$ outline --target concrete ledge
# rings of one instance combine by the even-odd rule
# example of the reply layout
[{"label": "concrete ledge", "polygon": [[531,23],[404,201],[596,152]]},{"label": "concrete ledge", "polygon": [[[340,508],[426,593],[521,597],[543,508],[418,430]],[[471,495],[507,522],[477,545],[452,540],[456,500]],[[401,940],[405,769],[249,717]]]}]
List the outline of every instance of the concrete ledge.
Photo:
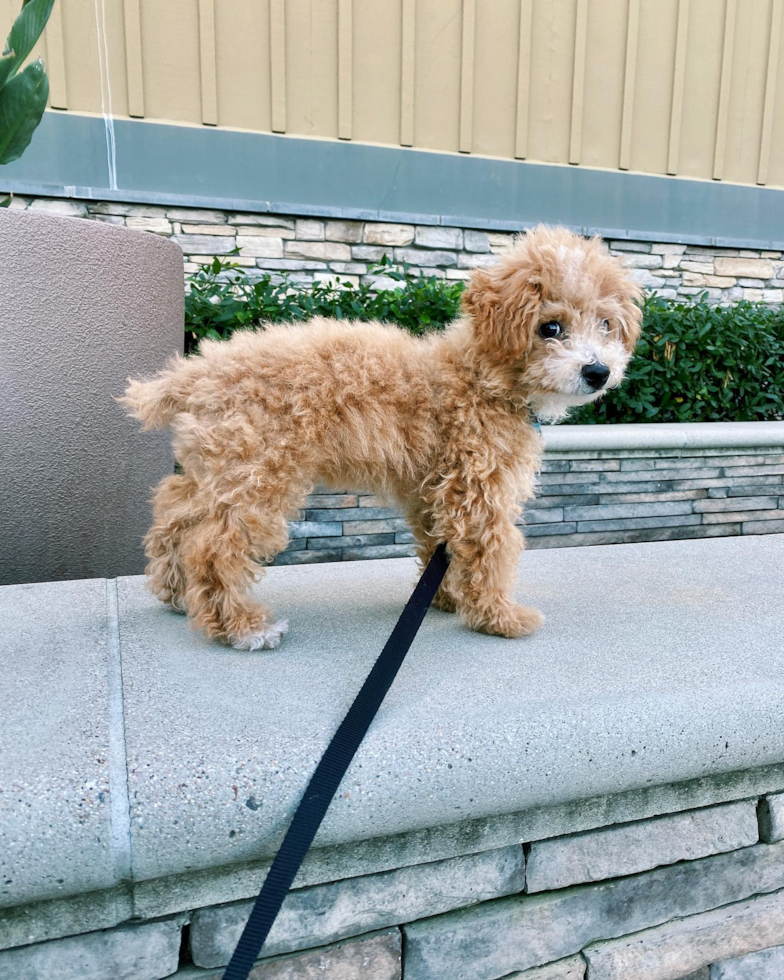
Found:
[{"label": "concrete ledge", "polygon": [[762,422],[666,423],[603,425],[566,425],[542,427],[546,450],[552,452],[622,450],[693,449],[768,447],[784,447],[784,421]]},{"label": "concrete ledge", "polygon": [[[267,601],[291,620],[291,633],[279,651],[246,655],[210,643],[150,597],[139,578],[4,587],[0,592],[0,618],[3,624],[0,688],[11,698],[0,716],[0,742],[11,747],[0,759],[0,905],[14,906],[109,888],[131,880],[149,885],[167,876],[198,875],[271,856],[313,767],[398,615],[416,574],[413,561],[273,568],[263,586]],[[424,834],[422,855],[434,828],[631,792],[774,765],[784,761],[784,734],[781,726],[784,608],[784,537],[675,542],[528,554],[521,565],[520,598],[540,606],[549,618],[547,627],[528,641],[504,641],[467,632],[453,616],[432,611],[317,840],[321,848],[404,834]],[[555,834],[586,828],[561,823]]]}]

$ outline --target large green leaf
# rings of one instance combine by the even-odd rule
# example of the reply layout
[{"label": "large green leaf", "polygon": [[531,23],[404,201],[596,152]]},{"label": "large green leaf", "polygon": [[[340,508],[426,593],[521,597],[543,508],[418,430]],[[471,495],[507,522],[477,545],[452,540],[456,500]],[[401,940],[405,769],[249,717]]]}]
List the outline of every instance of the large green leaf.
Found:
[{"label": "large green leaf", "polygon": [[25,0],[22,10],[13,25],[7,40],[5,49],[0,57],[0,87],[17,72],[30,53],[45,27],[55,0]]},{"label": "large green leaf", "polygon": [[[49,89],[48,80],[41,62],[36,61],[10,79],[0,90],[0,164],[7,164],[19,158],[30,142],[34,131],[39,123],[46,107]],[[36,0],[30,0],[31,5]]]}]

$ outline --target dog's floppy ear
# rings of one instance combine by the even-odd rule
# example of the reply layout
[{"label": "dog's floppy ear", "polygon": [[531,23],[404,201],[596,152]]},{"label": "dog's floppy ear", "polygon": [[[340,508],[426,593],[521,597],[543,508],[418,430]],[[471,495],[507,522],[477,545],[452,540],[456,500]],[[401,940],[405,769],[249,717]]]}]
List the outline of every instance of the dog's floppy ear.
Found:
[{"label": "dog's floppy ear", "polygon": [[638,304],[642,297],[642,291],[636,284],[632,284],[621,305],[622,313],[619,319],[619,323],[622,343],[628,351],[633,352],[640,335],[643,316],[643,311]]},{"label": "dog's floppy ear", "polygon": [[643,291],[640,285],[632,279],[628,271],[616,260],[603,263],[599,282],[600,290],[605,297],[612,298],[614,307],[612,319],[613,325],[617,327],[623,346],[632,353],[640,335],[643,316],[641,306]]},{"label": "dog's floppy ear", "polygon": [[509,359],[519,358],[525,355],[532,347],[540,299],[540,278],[532,271],[518,269],[511,272],[502,268],[474,269],[469,285],[463,294],[463,308],[472,320],[476,340],[488,351],[492,350]]}]

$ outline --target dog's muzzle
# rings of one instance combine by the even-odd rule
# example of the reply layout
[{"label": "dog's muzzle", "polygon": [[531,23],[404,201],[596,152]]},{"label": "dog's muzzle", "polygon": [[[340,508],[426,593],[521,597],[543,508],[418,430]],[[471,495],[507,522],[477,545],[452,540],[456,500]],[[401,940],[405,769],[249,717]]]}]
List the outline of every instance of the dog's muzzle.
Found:
[{"label": "dog's muzzle", "polygon": [[610,374],[610,369],[604,364],[600,362],[594,362],[584,366],[581,371],[582,378],[585,382],[592,390],[597,391],[605,386]]}]

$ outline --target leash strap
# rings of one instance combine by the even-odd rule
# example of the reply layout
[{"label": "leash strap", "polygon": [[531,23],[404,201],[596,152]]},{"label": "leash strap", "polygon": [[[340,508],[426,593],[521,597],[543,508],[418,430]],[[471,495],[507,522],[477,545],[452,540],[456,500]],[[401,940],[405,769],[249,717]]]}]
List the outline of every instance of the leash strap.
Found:
[{"label": "leash strap", "polygon": [[399,670],[448,567],[446,548],[442,542],[436,549],[383,649],[321,759],[296,810],[279,850],[275,857],[224,975],[222,980],[246,980],[335,794]]}]

